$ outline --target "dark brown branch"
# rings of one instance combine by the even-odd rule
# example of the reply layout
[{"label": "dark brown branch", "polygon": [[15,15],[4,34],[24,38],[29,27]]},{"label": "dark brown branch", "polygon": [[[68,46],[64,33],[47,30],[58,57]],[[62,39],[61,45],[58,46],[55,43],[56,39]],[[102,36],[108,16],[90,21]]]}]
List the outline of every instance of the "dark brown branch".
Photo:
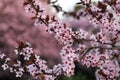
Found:
[{"label": "dark brown branch", "polygon": [[[80,55],[80,59],[83,59],[87,53],[91,50],[95,49],[99,49],[110,50],[120,50],[120,46],[113,46],[110,48],[102,45],[100,46],[96,46],[92,47],[92,46],[86,48],[79,52],[79,53],[83,55]],[[111,45],[111,44],[110,43],[110,45]]]}]

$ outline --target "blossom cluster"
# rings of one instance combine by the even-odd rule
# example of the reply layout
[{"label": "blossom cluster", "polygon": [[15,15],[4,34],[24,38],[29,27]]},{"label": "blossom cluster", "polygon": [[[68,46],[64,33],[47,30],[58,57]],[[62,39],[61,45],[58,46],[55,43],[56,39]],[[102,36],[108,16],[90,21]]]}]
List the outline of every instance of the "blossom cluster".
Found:
[{"label": "blossom cluster", "polygon": [[68,25],[55,17],[55,16],[47,14],[47,10],[43,7],[43,3],[39,0],[25,0],[24,5],[27,12],[32,14],[35,16],[31,18],[36,20],[35,21],[35,25],[38,25],[45,24],[47,27],[46,31],[51,34],[53,34],[60,44],[62,44],[62,49],[60,53],[59,52],[61,59],[61,63],[60,63],[56,65],[51,69],[47,66],[46,61],[43,60],[33,52],[31,45],[29,43],[19,42],[19,46],[15,51],[15,52],[18,56],[18,60],[14,61],[11,63],[9,63],[13,61],[9,58],[7,58],[5,54],[0,54],[0,58],[2,62],[3,60],[3,64],[2,66],[4,70],[8,69],[11,71],[9,72],[14,72],[16,73],[16,77],[21,77],[26,71],[34,77],[40,77],[41,80],[54,80],[63,74],[67,76],[71,76],[74,75],[75,69],[75,60],[79,63],[88,67],[92,67],[96,69],[95,75],[97,80],[117,80],[120,76],[120,63],[119,65],[120,59],[120,54],[119,56],[120,50],[120,5],[120,0],[107,0],[99,1],[96,3],[91,2],[91,0],[80,0],[79,4],[83,6],[82,11],[83,9],[83,13],[82,15],[78,13],[76,13],[80,16],[84,16],[88,19],[90,24],[92,24],[97,31],[96,33],[90,33],[82,29],[77,30],[73,30],[73,29],[67,26]]},{"label": "blossom cluster", "polygon": [[98,80],[101,79],[105,80],[104,79],[112,80],[116,80],[117,78],[120,74],[120,69],[118,63],[116,64],[115,62],[109,61],[105,63],[100,67],[101,68],[96,71],[96,78],[97,76]]},{"label": "blossom cluster", "polygon": [[[33,55],[33,51],[29,44],[27,43],[24,45],[21,41],[22,45],[21,43],[20,45],[16,50],[15,48],[15,52],[14,50],[15,54],[17,54],[17,58],[18,56],[17,60],[14,60],[14,61],[6,57],[8,56],[4,54],[0,54],[1,58],[1,61],[5,62],[4,63],[2,66],[3,70],[9,69],[11,71],[9,72],[13,72],[16,73],[16,77],[20,77],[25,73],[23,72],[28,72],[32,75],[34,76],[39,73],[40,73],[40,70],[38,70],[38,69],[35,64],[37,64],[35,62],[41,59],[36,57],[38,56],[36,55]],[[45,62],[41,60],[41,63],[44,67],[46,70]],[[32,63],[31,56],[32,58],[34,56],[34,60],[33,58],[34,62],[33,60],[34,63]],[[44,69],[38,65],[40,64],[38,64],[36,65],[39,67],[40,67],[40,69]],[[26,63],[26,65],[23,64]]]},{"label": "blossom cluster", "polygon": [[75,75],[74,74],[74,70],[75,66],[74,62],[75,60],[79,60],[78,57],[77,53],[76,55],[75,53],[75,49],[74,51],[70,45],[66,45],[68,46],[64,46],[61,51],[60,53],[63,65],[63,73],[67,76]]}]

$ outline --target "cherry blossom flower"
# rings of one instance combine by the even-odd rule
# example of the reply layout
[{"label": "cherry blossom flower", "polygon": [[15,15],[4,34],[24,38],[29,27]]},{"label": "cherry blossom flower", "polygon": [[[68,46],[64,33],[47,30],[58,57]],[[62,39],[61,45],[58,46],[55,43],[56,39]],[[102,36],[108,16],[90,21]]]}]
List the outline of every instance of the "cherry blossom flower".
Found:
[{"label": "cherry blossom flower", "polygon": [[9,66],[8,65],[4,63],[2,66],[3,70],[5,70],[9,68]]},{"label": "cherry blossom flower", "polygon": [[3,52],[3,54],[0,54],[0,58],[2,59],[6,56]]}]

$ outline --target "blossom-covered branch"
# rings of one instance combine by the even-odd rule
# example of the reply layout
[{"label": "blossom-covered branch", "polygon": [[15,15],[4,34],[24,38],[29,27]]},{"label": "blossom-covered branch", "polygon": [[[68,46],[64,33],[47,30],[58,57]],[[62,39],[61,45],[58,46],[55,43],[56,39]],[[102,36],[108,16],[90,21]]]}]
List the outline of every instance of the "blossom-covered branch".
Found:
[{"label": "blossom-covered branch", "polygon": [[84,7],[77,13],[76,17],[85,16],[94,27],[95,28],[99,31],[95,33],[91,33],[82,29],[76,30],[74,30],[71,28],[65,23],[56,17],[52,15],[49,15],[47,10],[44,6],[42,2],[39,0],[25,0],[24,5],[25,8],[29,15],[31,13],[35,15],[31,18],[36,20],[35,21],[35,25],[37,25],[41,26],[41,24],[45,24],[47,27],[46,31],[51,34],[53,34],[60,44],[62,44],[62,49],[60,53],[59,52],[61,59],[61,63],[56,65],[51,69],[46,65],[46,61],[45,61],[41,59],[37,55],[33,53],[32,47],[27,43],[22,42],[18,42],[19,46],[15,52],[19,57],[17,58],[19,59],[14,62],[14,65],[12,65],[8,62],[12,62],[10,59],[5,57],[5,53],[0,55],[2,61],[4,61],[4,63],[2,66],[4,70],[9,69],[10,69],[11,72],[15,72],[17,74],[16,77],[20,77],[24,74],[23,73],[27,71],[28,72],[34,77],[39,77],[40,75],[41,80],[56,80],[57,78],[63,74],[67,76],[71,76],[74,75],[75,67],[76,66],[74,62],[77,62],[88,67],[92,67],[96,68],[96,73],[95,71],[96,79],[99,80],[115,80],[119,78],[120,74],[120,54],[119,56],[120,50],[120,0],[112,0],[106,1],[108,0],[103,0],[102,2],[94,3],[90,1],[92,0],[80,0],[80,2],[76,4],[78,5],[82,5]]}]

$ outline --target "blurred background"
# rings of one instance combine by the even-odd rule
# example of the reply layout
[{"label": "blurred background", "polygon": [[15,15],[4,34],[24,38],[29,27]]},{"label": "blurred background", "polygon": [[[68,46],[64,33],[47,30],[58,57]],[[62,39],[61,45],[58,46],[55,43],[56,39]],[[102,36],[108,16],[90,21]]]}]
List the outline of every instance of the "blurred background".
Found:
[{"label": "blurred background", "polygon": [[[59,53],[61,49],[61,46],[54,37],[54,36],[48,34],[43,27],[46,25],[42,25],[42,27],[34,27],[34,21],[30,19],[31,17],[32,16],[27,13],[25,13],[25,11],[22,2],[23,4],[23,0],[0,0],[0,50],[1,52],[5,52],[9,56],[14,58],[14,49],[18,46],[16,41],[18,40],[28,42],[31,44],[36,54],[40,55],[43,59],[47,60],[49,66],[51,67],[55,64],[57,64],[60,60]],[[89,31],[90,31],[94,30],[88,26],[91,26],[86,18],[82,17],[80,20],[74,19],[75,18],[67,15],[64,15],[64,18],[62,12],[56,12],[54,8],[52,7],[51,6],[51,11],[61,19],[64,21],[68,20],[67,21],[66,24],[75,29],[77,29],[82,28]],[[85,66],[79,65],[79,68],[77,65],[76,68],[75,76],[69,77],[64,76],[59,79],[61,80],[95,80],[94,71],[95,70],[90,68],[89,71]],[[29,80],[27,79],[33,80],[31,76],[26,75],[21,78],[15,78],[15,75],[11,73],[8,72],[10,71],[3,71],[0,67],[0,80]],[[75,10],[75,5],[78,0],[70,0],[72,1],[70,5],[61,4],[63,3],[63,2],[59,0],[56,4],[60,6],[65,10],[68,12],[74,12]],[[49,3],[52,1],[48,0],[42,0],[42,2],[46,2]],[[56,0],[51,0],[54,1]],[[65,0],[67,1],[69,0]]]}]

